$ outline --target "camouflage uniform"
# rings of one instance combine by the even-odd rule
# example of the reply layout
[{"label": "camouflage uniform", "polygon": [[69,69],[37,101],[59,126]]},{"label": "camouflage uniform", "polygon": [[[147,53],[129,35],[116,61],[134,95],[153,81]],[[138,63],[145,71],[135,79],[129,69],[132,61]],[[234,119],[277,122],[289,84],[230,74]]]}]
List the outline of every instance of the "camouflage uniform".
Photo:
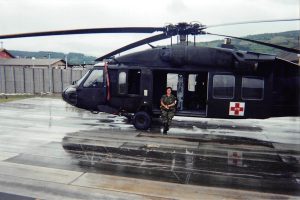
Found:
[{"label": "camouflage uniform", "polygon": [[[162,106],[160,107],[161,109],[161,116],[163,124],[165,124],[169,126],[170,126],[173,116],[174,117],[176,109],[175,110],[175,106],[173,106],[168,109],[167,109]],[[163,95],[161,98],[161,100],[165,105],[169,105],[174,103],[176,101],[176,97],[175,96],[171,94],[169,97],[167,95]]]}]

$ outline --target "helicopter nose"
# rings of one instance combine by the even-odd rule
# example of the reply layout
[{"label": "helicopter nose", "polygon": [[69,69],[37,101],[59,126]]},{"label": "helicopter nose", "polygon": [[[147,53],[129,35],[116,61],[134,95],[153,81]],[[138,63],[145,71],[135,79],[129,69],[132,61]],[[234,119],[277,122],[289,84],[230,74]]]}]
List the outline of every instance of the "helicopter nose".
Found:
[{"label": "helicopter nose", "polygon": [[63,100],[70,104],[74,106],[76,106],[77,102],[77,95],[76,88],[74,86],[70,86],[68,87],[63,91],[62,96]]}]

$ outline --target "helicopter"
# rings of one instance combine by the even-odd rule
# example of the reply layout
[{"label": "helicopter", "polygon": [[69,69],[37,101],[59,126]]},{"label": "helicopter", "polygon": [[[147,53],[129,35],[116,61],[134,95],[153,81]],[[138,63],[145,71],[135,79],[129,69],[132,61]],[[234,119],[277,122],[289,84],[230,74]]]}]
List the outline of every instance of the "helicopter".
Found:
[{"label": "helicopter", "polygon": [[[80,79],[65,89],[62,94],[63,100],[72,105],[95,113],[102,112],[125,116],[130,119],[136,129],[146,130],[151,127],[152,119],[160,117],[160,99],[166,87],[172,87],[172,92],[177,98],[176,116],[181,116],[211,118],[240,119],[250,118],[263,119],[272,117],[299,116],[300,110],[300,67],[296,64],[272,55],[238,50],[228,43],[219,48],[196,46],[195,39],[196,35],[212,35],[225,37],[229,41],[235,39],[251,42],[289,52],[300,54],[300,50],[255,40],[220,34],[211,33],[203,30],[213,27],[243,24],[285,21],[295,21],[300,19],[280,19],[278,20],[267,20],[240,22],[208,26],[197,23],[186,23],[170,24],[163,27],[127,27],[82,29],[1,35],[0,39],[60,35],[107,33],[146,33],[163,32],[125,46],[96,59],[99,62]],[[145,44],[149,44],[150,49],[116,57],[114,56],[128,50]],[[171,38],[171,45],[166,46],[154,47],[150,43]],[[177,44],[172,43],[172,36],[177,36],[178,40]],[[194,37],[194,43],[189,42],[188,36]]]}]

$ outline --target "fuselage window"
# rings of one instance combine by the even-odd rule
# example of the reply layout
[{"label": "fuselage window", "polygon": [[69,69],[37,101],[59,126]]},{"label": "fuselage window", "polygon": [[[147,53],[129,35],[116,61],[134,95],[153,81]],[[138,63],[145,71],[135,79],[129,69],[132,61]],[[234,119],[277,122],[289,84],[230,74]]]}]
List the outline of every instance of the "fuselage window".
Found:
[{"label": "fuselage window", "polygon": [[249,100],[262,100],[264,96],[264,80],[263,78],[255,77],[242,77],[242,99]]},{"label": "fuselage window", "polygon": [[118,79],[119,91],[120,94],[126,94],[127,92],[127,76],[126,72],[120,72],[119,75]]},{"label": "fuselage window", "polygon": [[83,85],[83,87],[96,88],[100,88],[103,84],[103,70],[100,70],[96,69],[98,70],[93,70],[89,76],[86,80]]},{"label": "fuselage window", "polygon": [[[178,74],[170,73],[168,73],[167,76],[167,87],[171,87],[173,89],[171,90],[177,91],[178,79]],[[159,84],[158,82],[157,84]]]},{"label": "fuselage window", "polygon": [[235,81],[235,77],[232,75],[214,75],[213,78],[213,97],[217,99],[233,99],[234,97]]}]

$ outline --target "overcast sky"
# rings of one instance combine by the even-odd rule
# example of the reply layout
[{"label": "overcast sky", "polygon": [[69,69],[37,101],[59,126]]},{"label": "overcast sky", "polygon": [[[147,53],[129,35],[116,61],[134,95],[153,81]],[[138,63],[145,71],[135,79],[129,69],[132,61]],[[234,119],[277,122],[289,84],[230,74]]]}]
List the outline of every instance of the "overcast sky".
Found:
[{"label": "overcast sky", "polygon": [[[144,26],[163,26],[168,23],[188,22],[197,21],[203,24],[208,25],[231,22],[255,20],[289,18],[299,18],[299,8],[300,0],[0,0],[0,34],[7,34],[38,31],[103,27]],[[148,34],[99,34],[95,35],[55,36],[48,37],[13,39],[2,40],[5,49],[9,49],[35,51],[57,51],[66,53],[71,52],[80,52],[87,55],[100,56],[122,46],[140,39],[151,36]],[[269,23],[255,25],[245,25],[215,28],[208,29],[210,32],[238,36],[243,36],[253,34],[272,32],[278,32],[292,30],[299,30],[299,22]],[[212,39],[216,39],[206,36],[198,36],[196,41],[202,41]],[[170,40],[163,40],[165,41],[154,43],[154,45],[168,44]],[[136,49],[148,48],[148,46],[144,46]]]}]

